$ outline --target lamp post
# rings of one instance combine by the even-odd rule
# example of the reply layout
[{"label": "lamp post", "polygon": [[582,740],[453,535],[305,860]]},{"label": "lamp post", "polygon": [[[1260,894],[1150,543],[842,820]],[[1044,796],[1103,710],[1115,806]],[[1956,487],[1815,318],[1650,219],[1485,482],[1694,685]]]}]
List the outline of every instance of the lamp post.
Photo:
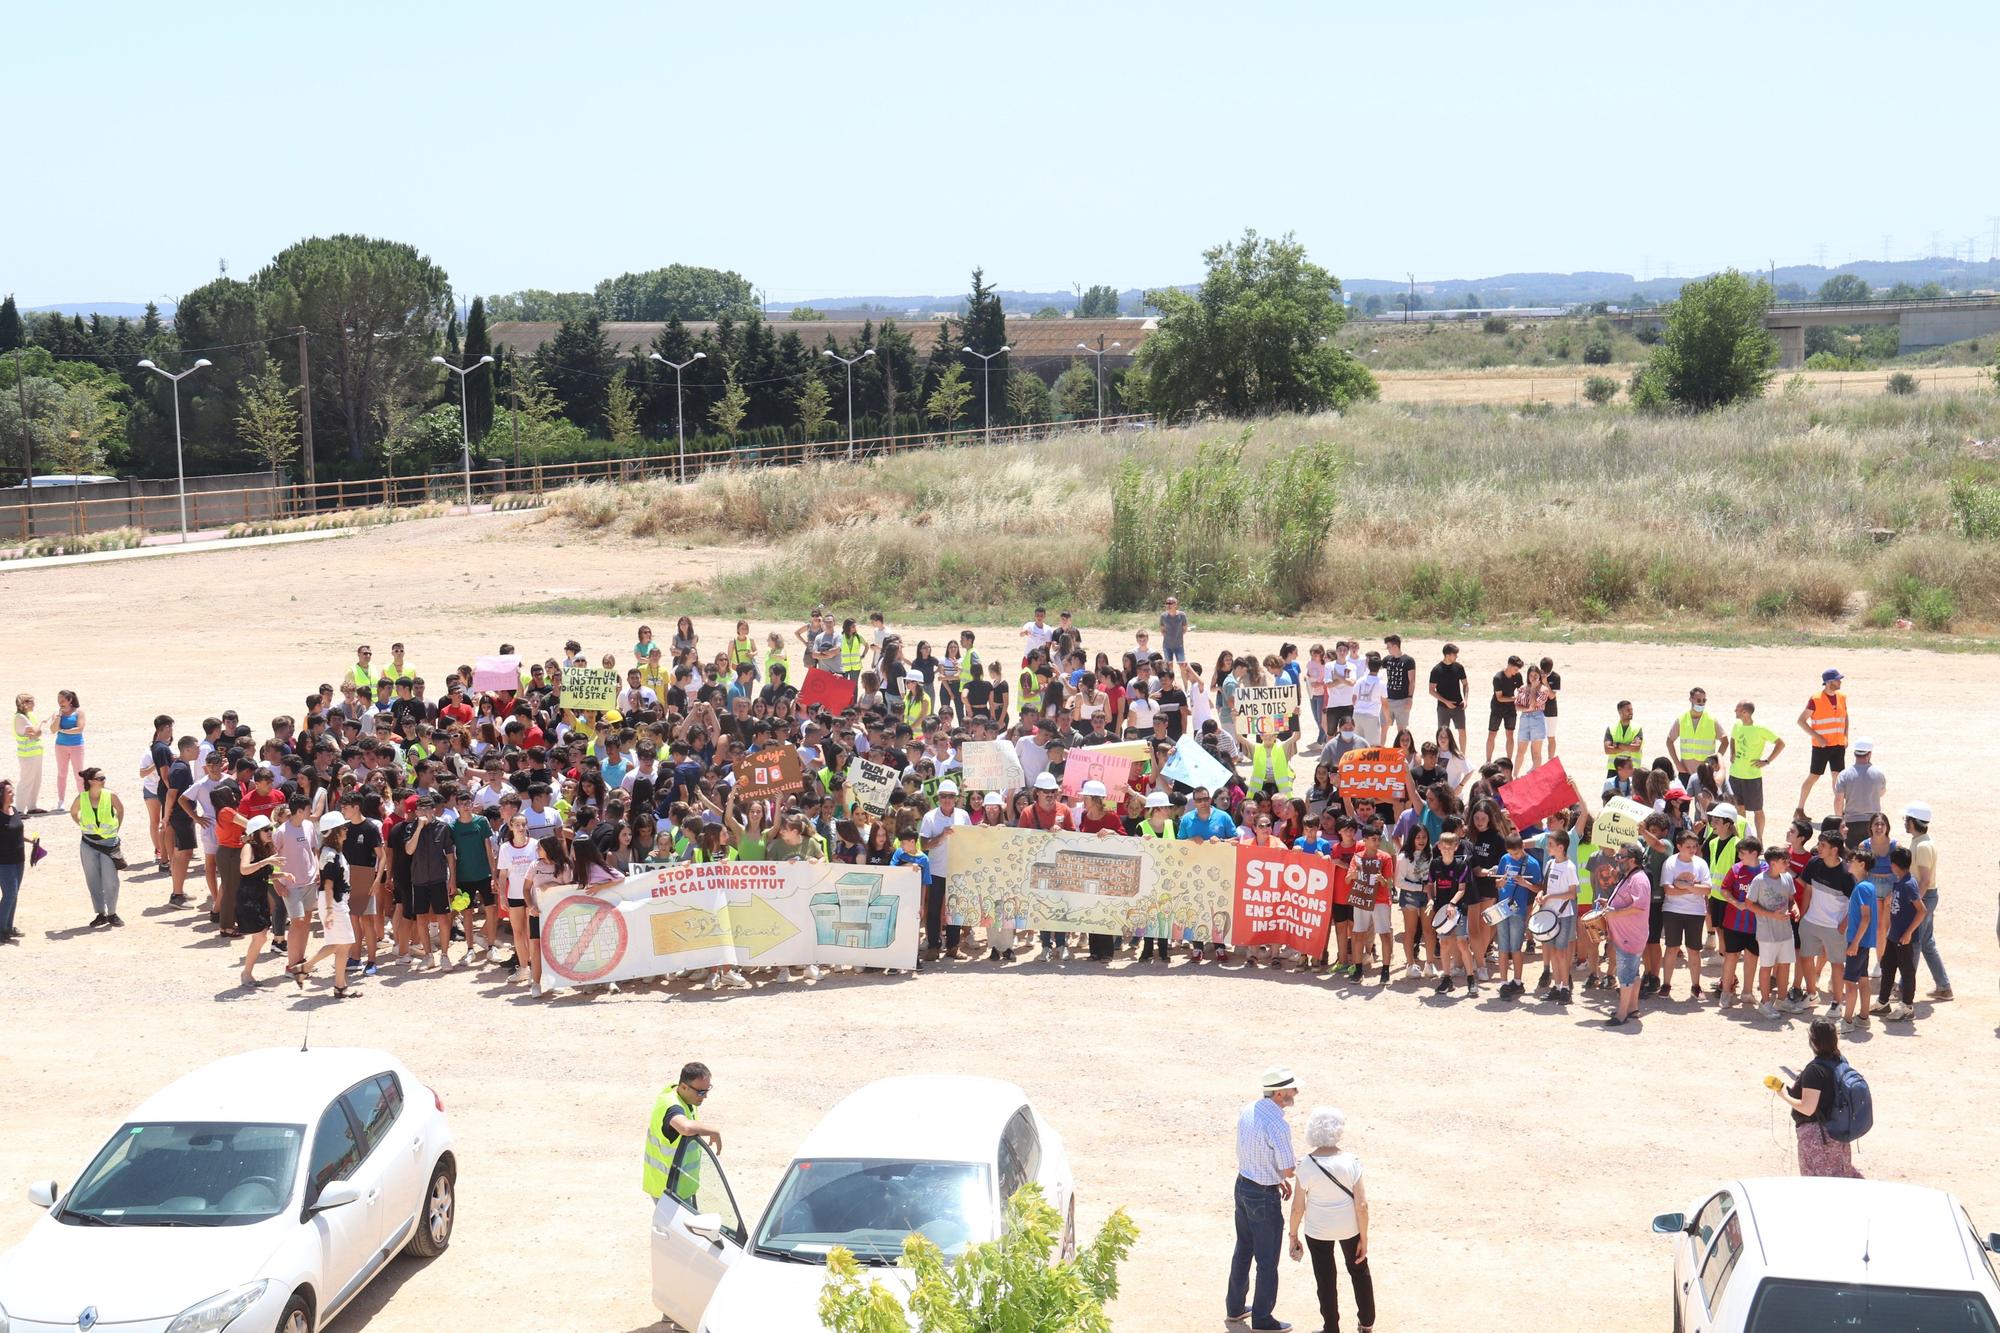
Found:
[{"label": "lamp post", "polygon": [[852,358],[842,357],[830,349],[822,349],[822,355],[842,363],[846,370],[848,443],[847,461],[851,463],[854,458],[855,442],[853,420],[853,395],[852,376],[853,366],[862,359],[873,357],[876,352],[872,347]]},{"label": "lamp post", "polygon": [[674,368],[676,375],[677,454],[677,482],[685,484],[685,454],[684,425],[682,415],[682,371],[696,361],[706,359],[704,352],[697,351],[687,361],[676,363],[668,360],[657,352],[649,353],[649,359]]},{"label": "lamp post", "polygon": [[432,362],[444,367],[461,378],[460,391],[462,426],[462,462],[465,492],[466,513],[471,514],[472,504],[472,487],[469,450],[469,405],[465,380],[469,374],[493,362],[494,358],[489,355],[483,356],[478,363],[462,369],[452,365],[444,356],[436,355],[431,358]]},{"label": "lamp post", "polygon": [[1097,416],[1099,430],[1102,431],[1103,411],[1103,393],[1102,356],[1111,348],[1117,348],[1121,346],[1120,342],[1114,341],[1109,344],[1109,348],[1094,349],[1081,342],[1077,343],[1078,348],[1092,354],[1096,359]]},{"label": "lamp post", "polygon": [[172,382],[173,388],[175,437],[176,441],[177,484],[181,536],[184,544],[188,538],[184,459],[178,393],[179,382],[199,370],[211,366],[211,362],[203,357],[178,375],[167,372],[149,359],[143,359],[137,363],[139,367],[151,370]]},{"label": "lamp post", "polygon": [[983,410],[986,443],[991,443],[990,394],[990,360],[1011,350],[1009,345],[1004,344],[993,353],[981,353],[970,347],[962,347],[960,351],[982,358]]}]

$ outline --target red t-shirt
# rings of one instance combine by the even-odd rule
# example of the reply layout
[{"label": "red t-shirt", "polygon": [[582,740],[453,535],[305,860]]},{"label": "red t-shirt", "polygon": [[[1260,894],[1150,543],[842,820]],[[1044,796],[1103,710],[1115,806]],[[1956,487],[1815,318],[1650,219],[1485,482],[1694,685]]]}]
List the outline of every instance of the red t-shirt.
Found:
[{"label": "red t-shirt", "polygon": [[1353,858],[1362,851],[1360,843],[1344,843],[1336,842],[1330,853],[1333,862],[1332,901],[1335,905],[1351,905],[1351,869]]},{"label": "red t-shirt", "polygon": [[462,725],[469,725],[474,717],[474,710],[470,705],[462,702],[447,705],[439,710],[440,717]]},{"label": "red t-shirt", "polygon": [[1801,920],[1812,899],[1812,886],[1804,879],[1804,873],[1810,864],[1818,858],[1810,851],[1788,851],[1788,864],[1795,883],[1794,902]]},{"label": "red t-shirt", "polygon": [[1078,823],[1079,832],[1094,834],[1107,829],[1118,834],[1123,834],[1123,823],[1121,818],[1113,811],[1108,808],[1102,817],[1094,817],[1088,814],[1083,815]]},{"label": "red t-shirt", "polygon": [[1045,815],[1040,806],[1040,801],[1030,804],[1021,814],[1017,827],[1038,829],[1043,831],[1070,830],[1074,829],[1070,808],[1059,802]]},{"label": "red t-shirt", "polygon": [[286,799],[274,782],[268,793],[260,794],[254,785],[245,791],[239,804],[239,810],[246,822],[260,815],[269,816],[273,811],[286,806]]}]

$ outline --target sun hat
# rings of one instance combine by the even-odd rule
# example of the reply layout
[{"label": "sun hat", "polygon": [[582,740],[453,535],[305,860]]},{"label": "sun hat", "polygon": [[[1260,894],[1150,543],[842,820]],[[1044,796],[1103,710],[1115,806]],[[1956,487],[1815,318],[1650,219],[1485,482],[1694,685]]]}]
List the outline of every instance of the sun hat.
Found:
[{"label": "sun hat", "polygon": [[1932,811],[1930,805],[1926,802],[1916,801],[1906,806],[1904,813],[1906,819],[1913,820],[1924,823],[1932,823]]},{"label": "sun hat", "polygon": [[1739,818],[1739,814],[1735,806],[1726,802],[1717,804],[1710,811],[1708,816],[1712,819],[1721,819],[1736,822]]},{"label": "sun hat", "polygon": [[1823,683],[1830,683],[1845,679],[1839,670],[1832,668],[1828,668],[1822,672],[1821,678]]},{"label": "sun hat", "polygon": [[1106,798],[1108,794],[1107,789],[1101,781],[1093,779],[1084,782],[1081,786],[1081,794],[1086,797]]},{"label": "sun hat", "polygon": [[1272,1066],[1264,1071],[1262,1079],[1262,1089],[1267,1092],[1296,1088],[1297,1083],[1294,1073],[1286,1066]]},{"label": "sun hat", "polygon": [[1045,772],[1037,776],[1033,784],[1034,789],[1038,791],[1059,791],[1059,784],[1052,774]]},{"label": "sun hat", "polygon": [[1864,738],[1854,740],[1853,749],[1856,754],[1872,753],[1874,746],[1872,740]]},{"label": "sun hat", "polygon": [[1170,807],[1170,799],[1165,791],[1154,791],[1147,794],[1145,800],[1146,809],[1164,809]]},{"label": "sun hat", "polygon": [[272,827],[271,821],[267,816],[259,815],[246,822],[243,831],[246,836]]}]

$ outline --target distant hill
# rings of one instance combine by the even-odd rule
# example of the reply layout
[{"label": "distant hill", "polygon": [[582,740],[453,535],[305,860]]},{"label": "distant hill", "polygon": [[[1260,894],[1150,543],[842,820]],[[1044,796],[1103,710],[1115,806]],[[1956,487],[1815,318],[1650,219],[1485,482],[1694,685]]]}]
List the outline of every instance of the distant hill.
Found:
[{"label": "distant hill", "polygon": [[[83,301],[79,302],[64,302],[27,308],[22,313],[54,313],[89,316],[94,314],[113,319],[122,316],[136,320],[143,317],[146,303],[137,303],[110,301]],[[159,304],[160,316],[170,320],[177,306],[172,301]]]}]

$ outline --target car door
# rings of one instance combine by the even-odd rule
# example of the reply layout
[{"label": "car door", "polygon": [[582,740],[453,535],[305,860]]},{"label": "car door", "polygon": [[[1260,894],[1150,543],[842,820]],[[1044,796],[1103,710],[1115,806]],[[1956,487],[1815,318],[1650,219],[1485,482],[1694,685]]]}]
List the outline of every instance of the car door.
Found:
[{"label": "car door", "polygon": [[[741,1258],[748,1243],[747,1228],[720,1164],[703,1140],[695,1139],[686,1149],[698,1163],[698,1186],[692,1211],[675,1194],[672,1181],[654,1208],[650,1238],[653,1296],[655,1307],[685,1329],[694,1329],[726,1271]],[[696,1234],[688,1227],[697,1217],[719,1218],[720,1226],[716,1239]]]},{"label": "car door", "polygon": [[1696,1333],[1711,1326],[1701,1285],[1702,1269],[1727,1219],[1735,1214],[1736,1203],[1732,1194],[1725,1190],[1717,1193],[1704,1203],[1680,1238],[1677,1249],[1675,1268],[1681,1327],[1688,1333]]},{"label": "car door", "polygon": [[337,1305],[349,1296],[381,1243],[382,1219],[378,1173],[369,1169],[362,1131],[342,1096],[326,1106],[315,1127],[303,1204],[310,1210],[328,1185],[343,1181],[352,1183],[361,1196],[353,1203],[310,1213],[304,1224],[316,1240],[322,1309]]},{"label": "car door", "polygon": [[423,1160],[424,1137],[411,1118],[403,1116],[404,1098],[399,1079],[393,1072],[386,1072],[357,1084],[342,1096],[363,1135],[364,1150],[381,1183],[382,1248],[393,1250],[406,1240],[423,1197],[429,1164]]}]

